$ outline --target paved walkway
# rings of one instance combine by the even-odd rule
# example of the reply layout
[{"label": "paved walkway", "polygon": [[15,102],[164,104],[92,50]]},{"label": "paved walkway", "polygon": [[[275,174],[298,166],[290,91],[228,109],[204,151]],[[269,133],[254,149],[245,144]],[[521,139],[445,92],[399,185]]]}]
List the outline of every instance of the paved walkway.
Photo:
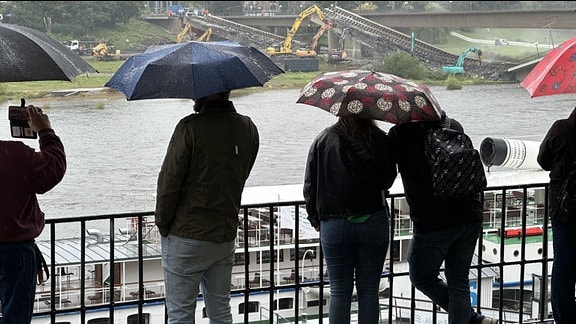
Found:
[{"label": "paved walkway", "polygon": [[67,97],[79,95],[86,95],[91,96],[96,95],[117,96],[122,96],[121,92],[105,87],[99,88],[78,88],[74,89],[56,90],[52,91],[45,96],[50,97]]}]

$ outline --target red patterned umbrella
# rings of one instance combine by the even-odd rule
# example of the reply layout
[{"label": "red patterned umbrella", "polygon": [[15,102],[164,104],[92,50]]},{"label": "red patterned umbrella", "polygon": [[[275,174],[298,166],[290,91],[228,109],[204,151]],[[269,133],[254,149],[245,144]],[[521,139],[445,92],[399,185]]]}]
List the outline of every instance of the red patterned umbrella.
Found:
[{"label": "red patterned umbrella", "polygon": [[429,89],[424,85],[390,74],[361,70],[345,70],[347,71],[330,72],[324,73],[308,83],[302,90],[297,102],[326,110],[336,116],[357,115],[361,117],[379,120],[397,124],[418,121],[429,121],[440,120],[441,108]]},{"label": "red patterned umbrella", "polygon": [[566,41],[549,52],[530,72],[520,84],[527,90],[532,98],[542,96],[561,94],[576,93],[576,36]]}]

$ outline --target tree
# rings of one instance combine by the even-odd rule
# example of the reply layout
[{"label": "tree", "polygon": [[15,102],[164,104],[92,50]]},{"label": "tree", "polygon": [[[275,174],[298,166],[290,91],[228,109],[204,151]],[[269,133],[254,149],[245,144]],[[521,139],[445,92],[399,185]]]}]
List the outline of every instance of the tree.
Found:
[{"label": "tree", "polygon": [[402,51],[398,51],[384,59],[382,65],[377,68],[384,73],[393,74],[399,76],[406,79],[410,79],[419,80],[423,79],[426,72],[425,68],[421,66],[419,61],[408,53]]},{"label": "tree", "polygon": [[241,14],[243,11],[243,1],[206,1],[206,5],[209,12],[217,16],[223,16],[235,14]]},{"label": "tree", "polygon": [[140,1],[78,1],[74,2],[64,1],[8,1],[1,4],[0,11],[11,14],[11,23],[29,27],[43,31],[53,33],[66,33],[74,35],[83,35],[88,33],[95,28],[100,28],[106,26],[112,27],[118,24],[126,23],[133,17],[138,17],[144,3]]}]

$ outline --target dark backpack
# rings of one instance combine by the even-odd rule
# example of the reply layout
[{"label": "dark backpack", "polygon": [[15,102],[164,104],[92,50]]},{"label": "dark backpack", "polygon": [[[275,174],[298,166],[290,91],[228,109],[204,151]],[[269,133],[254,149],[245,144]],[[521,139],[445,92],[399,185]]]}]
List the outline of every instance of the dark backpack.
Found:
[{"label": "dark backpack", "polygon": [[471,140],[467,135],[462,132],[444,127],[428,129],[424,140],[425,152],[428,162],[435,196],[442,199],[451,199],[469,196],[482,192],[487,187],[487,182],[482,162],[478,151],[474,148]]},{"label": "dark backpack", "polygon": [[[569,169],[569,173],[567,177],[563,182],[559,192],[556,197],[558,205],[558,209],[556,217],[560,222],[568,222],[576,220],[576,160]],[[573,157],[576,157],[576,148],[570,130],[565,123],[562,128],[565,132],[568,139],[569,147]]]},{"label": "dark backpack", "polygon": [[576,219],[576,161],[572,166],[571,170],[568,176],[564,181],[557,196],[558,209],[557,216],[556,214],[557,219],[564,222],[569,221]]}]

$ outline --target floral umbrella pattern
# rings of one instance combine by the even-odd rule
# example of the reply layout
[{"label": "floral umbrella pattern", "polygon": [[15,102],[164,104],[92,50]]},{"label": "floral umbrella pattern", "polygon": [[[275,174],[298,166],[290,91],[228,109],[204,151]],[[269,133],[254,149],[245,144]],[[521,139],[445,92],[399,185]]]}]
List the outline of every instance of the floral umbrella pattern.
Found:
[{"label": "floral umbrella pattern", "polygon": [[317,107],[327,111],[337,116],[357,115],[361,117],[375,119],[397,124],[416,121],[429,121],[440,120],[441,109],[437,101],[427,87],[391,74],[360,70],[346,70],[348,71],[328,72],[323,74],[308,83],[302,90],[297,102]]}]

